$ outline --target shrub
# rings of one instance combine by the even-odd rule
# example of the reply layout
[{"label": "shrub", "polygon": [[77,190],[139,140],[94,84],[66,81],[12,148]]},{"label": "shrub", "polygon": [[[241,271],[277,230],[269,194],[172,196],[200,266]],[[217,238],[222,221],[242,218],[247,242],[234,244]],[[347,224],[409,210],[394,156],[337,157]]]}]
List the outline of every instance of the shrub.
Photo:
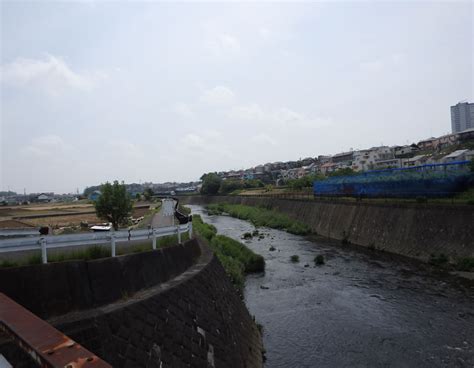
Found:
[{"label": "shrub", "polygon": [[253,237],[252,233],[248,232],[247,232],[243,234],[242,238],[245,239],[251,239]]},{"label": "shrub", "polygon": [[314,259],[315,264],[318,265],[323,265],[325,263],[324,256],[322,255],[317,255]]},{"label": "shrub", "polygon": [[292,255],[290,258],[291,262],[297,263],[298,261],[299,263],[299,256],[297,255]]}]

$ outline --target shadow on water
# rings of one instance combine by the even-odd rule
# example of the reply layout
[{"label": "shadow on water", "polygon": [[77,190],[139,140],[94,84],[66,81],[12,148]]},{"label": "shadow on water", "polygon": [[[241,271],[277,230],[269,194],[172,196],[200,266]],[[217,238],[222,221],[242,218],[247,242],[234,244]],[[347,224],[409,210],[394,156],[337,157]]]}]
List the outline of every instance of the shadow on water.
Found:
[{"label": "shadow on water", "polygon": [[[245,301],[250,312],[264,328],[264,343],[266,351],[266,367],[474,367],[474,291],[472,284],[462,285],[454,282],[452,278],[441,278],[420,264],[373,251],[362,251],[356,247],[342,246],[338,243],[317,237],[309,239],[273,229],[259,228],[265,236],[262,240],[255,237],[245,242],[251,249],[265,257],[266,269],[264,274],[251,275],[246,278]],[[241,241],[242,233],[254,231],[254,227],[251,223],[226,216],[208,216],[201,206],[189,206],[193,213],[201,214],[206,222],[213,224],[220,233]],[[314,257],[320,254],[324,256],[325,265],[315,265]],[[290,262],[291,255],[299,255],[299,262]]]}]

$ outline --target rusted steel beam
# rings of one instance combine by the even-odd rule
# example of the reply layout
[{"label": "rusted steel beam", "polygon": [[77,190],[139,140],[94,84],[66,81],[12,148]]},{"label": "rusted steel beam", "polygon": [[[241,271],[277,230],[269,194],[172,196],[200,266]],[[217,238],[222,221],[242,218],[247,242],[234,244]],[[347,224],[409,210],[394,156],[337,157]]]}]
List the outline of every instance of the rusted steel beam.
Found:
[{"label": "rusted steel beam", "polygon": [[15,302],[4,294],[0,292],[0,329],[4,332],[32,357],[35,362],[41,367],[68,368],[111,368],[110,365],[65,335],[60,332],[49,324]]}]

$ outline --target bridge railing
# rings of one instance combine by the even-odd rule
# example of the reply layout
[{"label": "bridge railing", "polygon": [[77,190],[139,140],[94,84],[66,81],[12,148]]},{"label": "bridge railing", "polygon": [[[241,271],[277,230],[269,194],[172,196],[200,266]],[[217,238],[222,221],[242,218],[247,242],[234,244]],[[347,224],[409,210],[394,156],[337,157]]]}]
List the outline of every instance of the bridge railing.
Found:
[{"label": "bridge railing", "polygon": [[[30,356],[32,363],[40,367],[53,368],[111,368],[111,365],[106,362],[99,357],[53,327],[47,322],[41,319],[15,302],[4,294],[0,292],[0,332],[4,334],[16,346],[18,350],[23,350],[25,354]],[[0,367],[13,367],[0,352]],[[26,360],[22,356],[20,360]]]},{"label": "bridge railing", "polygon": [[47,253],[48,249],[73,247],[87,245],[102,245],[110,243],[112,257],[116,257],[116,243],[123,242],[141,240],[152,240],[152,249],[156,249],[156,242],[157,238],[174,235],[178,235],[178,243],[181,243],[181,235],[188,232],[190,237],[192,236],[192,221],[185,224],[172,226],[139,230],[126,230],[78,234],[62,235],[37,236],[7,239],[0,239],[0,253],[37,250],[41,250],[42,262],[47,264]]}]

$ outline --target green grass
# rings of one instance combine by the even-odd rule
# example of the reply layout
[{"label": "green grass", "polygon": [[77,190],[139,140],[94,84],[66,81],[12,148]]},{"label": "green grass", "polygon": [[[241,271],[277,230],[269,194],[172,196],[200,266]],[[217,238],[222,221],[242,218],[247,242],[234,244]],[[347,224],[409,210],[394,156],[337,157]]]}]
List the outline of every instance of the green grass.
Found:
[{"label": "green grass", "polygon": [[224,212],[229,214],[230,216],[249,221],[258,227],[263,226],[284,230],[290,233],[298,235],[305,235],[310,233],[310,228],[306,225],[298,221],[292,219],[286,215],[273,210],[266,209],[266,208],[233,204],[222,203],[220,204],[211,204],[206,207],[210,214],[221,214]]},{"label": "green grass", "polygon": [[243,289],[246,273],[257,272],[263,271],[265,267],[265,262],[263,257],[255,253],[240,242],[223,235],[218,235],[215,227],[203,222],[199,215],[193,215],[193,228],[198,234],[209,242],[209,245],[220,261],[233,283],[240,291]]},{"label": "green grass", "polygon": [[459,258],[456,263],[455,268],[460,271],[468,271],[473,272],[474,270],[474,257],[462,257],[464,258]]},{"label": "green grass", "polygon": [[290,258],[291,262],[296,263],[300,262],[299,261],[299,256],[297,255],[292,255]]},{"label": "green grass", "polygon": [[314,259],[314,263],[317,265],[323,265],[325,263],[324,256],[322,255],[316,255]]}]

